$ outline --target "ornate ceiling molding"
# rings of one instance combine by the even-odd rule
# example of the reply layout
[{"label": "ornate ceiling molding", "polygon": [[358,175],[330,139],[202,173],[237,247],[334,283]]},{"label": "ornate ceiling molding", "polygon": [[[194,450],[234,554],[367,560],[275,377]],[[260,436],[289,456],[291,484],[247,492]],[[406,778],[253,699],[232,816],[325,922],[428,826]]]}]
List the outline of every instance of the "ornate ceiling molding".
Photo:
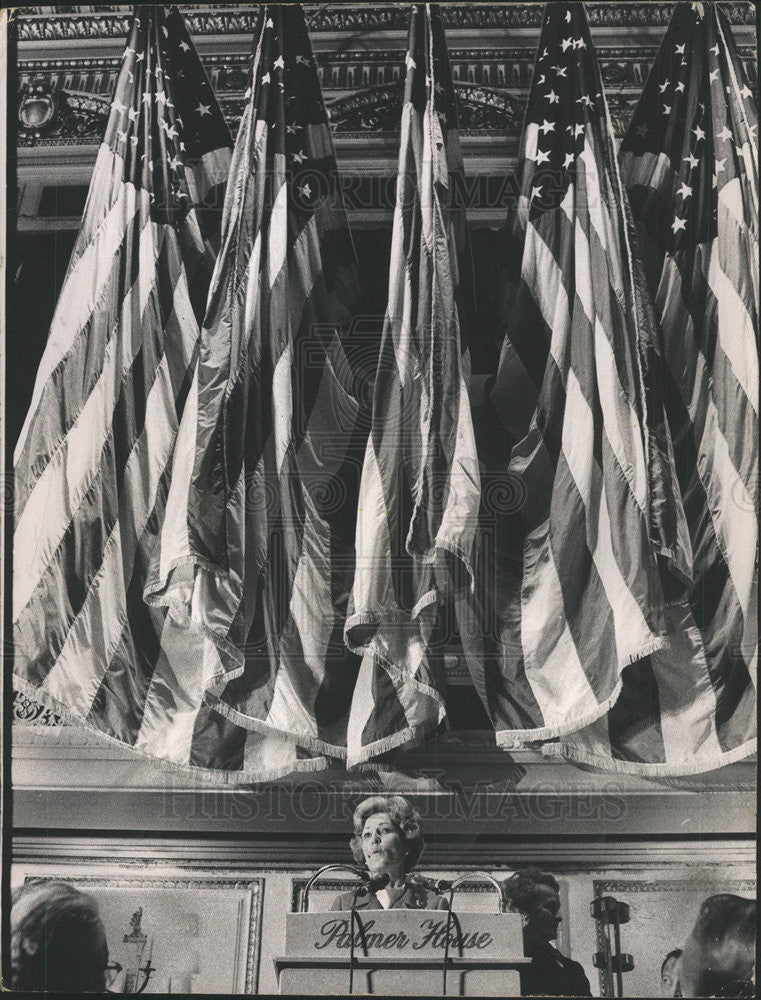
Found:
[{"label": "ornate ceiling molding", "polygon": [[[87,184],[89,164],[103,135],[131,16],[127,6],[30,7],[18,12],[19,178],[23,189],[20,216],[25,229],[68,227],[73,221],[49,217],[41,208],[44,188]],[[310,29],[342,174],[350,184],[366,185],[392,177],[397,156],[408,12],[407,4],[341,4],[305,4],[312,19]],[[504,178],[514,167],[526,97],[530,86],[543,5],[530,3],[472,4],[443,4],[453,76],[458,96],[462,145],[470,178]],[[674,3],[652,2],[587,2],[614,127],[620,137],[625,131],[651,67]],[[215,5],[183,5],[183,12],[233,135],[237,134],[250,66],[249,58],[255,11],[251,6]],[[724,3],[752,85],[757,80],[753,7],[747,2]],[[391,217],[385,198],[363,189],[357,193],[358,207],[351,209],[353,224],[375,225]],[[503,213],[498,196],[485,189],[472,205],[481,225],[497,225]]]},{"label": "ornate ceiling molding", "polygon": [[[18,12],[19,60],[19,142],[21,146],[89,146],[99,144],[120,64],[120,41],[126,36],[131,18],[127,7],[112,5],[81,5],[68,7],[30,7]],[[337,4],[305,4],[311,18],[310,27],[318,57],[318,70],[338,145],[345,137],[357,156],[356,138],[372,134],[385,142],[390,157],[400,129],[398,112],[408,14],[407,4]],[[534,47],[544,7],[531,3],[442,5],[449,32],[450,58],[461,110],[461,127],[467,156],[469,136],[478,137],[479,155],[484,155],[484,142],[494,141],[489,157],[510,159],[514,152],[533,69]],[[616,130],[622,134],[650,70],[662,31],[672,12],[674,3],[650,2],[627,3],[593,2],[586,4],[593,29],[598,31],[597,52]],[[215,5],[184,5],[183,12],[233,133],[237,132],[249,68],[248,48],[256,14],[251,6]],[[732,23],[739,25],[738,40],[751,80],[755,80],[755,50],[752,44],[753,9],[750,3],[732,2],[723,5]]]},{"label": "ornate ceiling molding", "polygon": [[[108,39],[126,36],[131,18],[122,8],[114,5],[94,6],[79,5],[62,13],[60,8],[28,7],[19,19],[19,41],[52,41],[70,39]],[[348,5],[337,3],[328,6],[311,4],[304,5],[311,16],[310,27],[313,33],[384,31],[406,31],[408,19],[407,4]],[[524,28],[540,27],[543,10],[542,4],[528,3],[465,5],[444,3],[442,7],[445,24],[450,30]],[[607,2],[589,2],[587,6],[591,26],[601,28],[658,26],[667,24],[673,10],[673,3],[649,2],[614,4]],[[256,13],[249,7],[215,5],[201,8],[189,6],[183,11],[191,33],[197,36],[251,34]],[[727,2],[722,5],[731,24],[754,25],[755,15],[751,3]]]}]

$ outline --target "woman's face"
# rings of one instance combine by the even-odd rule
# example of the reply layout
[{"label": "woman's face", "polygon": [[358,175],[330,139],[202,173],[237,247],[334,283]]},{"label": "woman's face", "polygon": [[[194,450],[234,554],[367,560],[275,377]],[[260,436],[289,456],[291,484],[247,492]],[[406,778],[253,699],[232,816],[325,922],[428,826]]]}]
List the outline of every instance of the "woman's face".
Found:
[{"label": "woman's face", "polygon": [[375,813],[366,819],[361,836],[362,849],[367,866],[372,876],[388,872],[393,880],[403,874],[406,851],[404,840],[399,829],[387,813]]}]

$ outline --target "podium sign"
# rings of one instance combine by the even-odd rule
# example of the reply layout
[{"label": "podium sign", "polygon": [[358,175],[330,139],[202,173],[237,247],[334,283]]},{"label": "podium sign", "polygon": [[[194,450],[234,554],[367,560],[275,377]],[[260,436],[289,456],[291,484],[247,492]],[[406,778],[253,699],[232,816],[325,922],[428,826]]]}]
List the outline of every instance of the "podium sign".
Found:
[{"label": "podium sign", "polygon": [[[354,927],[354,993],[443,996],[443,975],[447,928],[447,911],[400,909],[385,910],[364,908],[356,912]],[[447,988],[448,995],[475,996],[520,995],[519,969],[530,960],[523,957],[522,921],[518,914],[454,913],[449,933]],[[286,955],[275,959],[281,994],[348,994],[353,922],[349,910],[321,913],[290,913],[286,915]]]}]

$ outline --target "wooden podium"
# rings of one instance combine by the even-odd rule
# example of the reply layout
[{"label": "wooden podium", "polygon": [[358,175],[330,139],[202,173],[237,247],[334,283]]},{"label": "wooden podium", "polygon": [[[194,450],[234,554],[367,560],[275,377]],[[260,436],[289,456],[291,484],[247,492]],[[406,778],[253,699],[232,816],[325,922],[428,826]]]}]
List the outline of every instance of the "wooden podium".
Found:
[{"label": "wooden podium", "polygon": [[[442,996],[447,912],[440,910],[395,909],[389,910],[363,909],[355,913],[353,994]],[[447,965],[447,996],[520,996],[520,969],[531,961],[524,957],[521,916],[511,913],[454,913],[452,917]],[[350,910],[319,913],[287,913],[286,918],[286,954],[274,959],[281,994],[349,994],[352,925]]]}]

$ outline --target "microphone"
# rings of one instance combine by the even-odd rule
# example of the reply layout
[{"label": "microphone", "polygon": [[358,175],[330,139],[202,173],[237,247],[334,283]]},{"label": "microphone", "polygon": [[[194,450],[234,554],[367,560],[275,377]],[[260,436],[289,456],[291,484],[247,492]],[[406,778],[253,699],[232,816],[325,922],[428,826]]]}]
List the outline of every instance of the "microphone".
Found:
[{"label": "microphone", "polygon": [[500,904],[500,912],[502,912],[502,888],[494,877],[485,871],[473,871],[451,880],[447,879],[434,879],[418,874],[413,875],[410,881],[428,890],[442,894],[446,893],[457,887],[463,882],[474,878],[478,878],[489,882],[499,894]]},{"label": "microphone", "polygon": [[364,884],[357,893],[362,896],[374,893],[388,885],[391,880],[388,873],[383,873],[373,877],[367,877],[363,880]]},{"label": "microphone", "polygon": [[453,880],[441,879],[434,879],[416,874],[410,878],[410,882],[435,893],[443,894],[447,892],[452,888]]}]

